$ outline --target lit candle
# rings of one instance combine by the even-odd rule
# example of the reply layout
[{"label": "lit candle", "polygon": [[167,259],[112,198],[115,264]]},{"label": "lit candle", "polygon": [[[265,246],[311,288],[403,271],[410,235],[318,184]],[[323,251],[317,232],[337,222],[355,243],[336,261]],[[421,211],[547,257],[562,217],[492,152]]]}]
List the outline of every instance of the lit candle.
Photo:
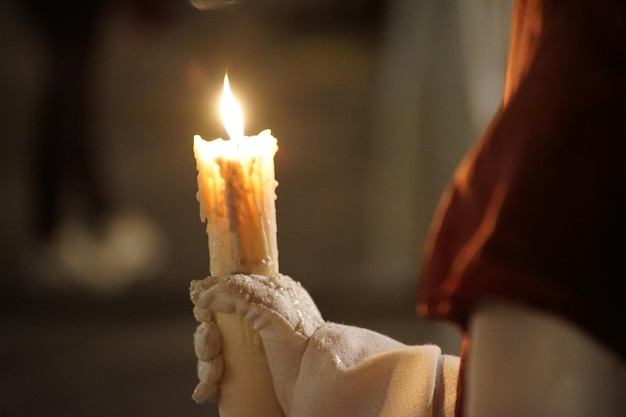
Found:
[{"label": "lit candle", "polygon": [[[208,142],[196,135],[194,139],[194,152],[198,173],[198,189],[197,198],[200,204],[200,219],[207,222],[211,276],[220,276],[238,273],[271,276],[278,273],[278,255],[276,233],[275,191],[277,184],[274,174],[274,155],[278,148],[276,140],[267,129],[254,137],[244,137],[242,112],[231,93],[229,82],[226,75],[222,100],[222,118],[231,140],[216,139]],[[276,398],[262,343],[256,331],[239,316],[225,314],[213,314],[222,335],[222,354],[224,361],[224,375],[220,382],[219,411],[221,417],[284,416]]]},{"label": "lit candle", "polygon": [[227,76],[225,77],[222,101],[222,117],[231,140],[216,139],[207,143],[197,134],[194,138],[194,149],[198,172],[198,200],[200,204],[200,214],[202,221],[206,221],[209,240],[210,268],[212,277],[236,273],[270,275],[278,273],[278,255],[276,235],[275,191],[277,184],[274,175],[274,155],[277,150],[277,142],[268,129],[253,137],[246,137],[243,133],[243,119],[240,108],[232,96]]}]

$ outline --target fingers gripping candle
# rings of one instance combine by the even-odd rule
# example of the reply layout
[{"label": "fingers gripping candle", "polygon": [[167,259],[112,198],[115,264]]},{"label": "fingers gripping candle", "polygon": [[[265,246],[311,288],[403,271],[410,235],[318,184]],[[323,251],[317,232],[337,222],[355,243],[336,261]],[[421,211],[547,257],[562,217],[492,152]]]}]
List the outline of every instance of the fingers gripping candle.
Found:
[{"label": "fingers gripping candle", "polygon": [[[219,276],[239,273],[271,276],[278,273],[278,256],[276,232],[275,190],[277,185],[274,175],[274,156],[278,148],[276,140],[267,129],[254,137],[244,137],[241,112],[230,91],[227,75],[224,81],[224,93],[222,99],[222,117],[231,140],[216,139],[208,142],[196,135],[194,139],[194,152],[198,173],[198,189],[197,198],[200,204],[200,217],[207,225],[211,276]],[[224,374],[219,387],[219,412],[221,417],[284,416],[274,392],[270,373],[261,341],[255,330],[239,316],[215,313],[214,318],[222,335],[222,353],[224,361]]]}]

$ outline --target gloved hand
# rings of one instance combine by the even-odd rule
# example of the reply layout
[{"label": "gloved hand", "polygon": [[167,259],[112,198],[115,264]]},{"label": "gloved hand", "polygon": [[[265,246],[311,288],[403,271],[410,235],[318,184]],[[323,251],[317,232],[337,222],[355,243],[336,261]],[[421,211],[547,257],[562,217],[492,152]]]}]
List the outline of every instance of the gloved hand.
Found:
[{"label": "gloved hand", "polygon": [[198,359],[198,374],[200,381],[193,396],[196,401],[201,402],[216,398],[222,373],[221,340],[219,331],[211,319],[211,312],[235,314],[247,319],[257,331],[263,343],[278,400],[287,417],[340,416],[350,415],[359,417],[382,416],[453,416],[459,363],[457,357],[442,354],[440,348],[432,345],[408,346],[381,334],[369,330],[324,321],[315,304],[305,289],[298,283],[283,274],[270,277],[237,274],[223,277],[212,277],[192,282],[190,291],[196,318],[200,323],[194,336],[195,352]]}]

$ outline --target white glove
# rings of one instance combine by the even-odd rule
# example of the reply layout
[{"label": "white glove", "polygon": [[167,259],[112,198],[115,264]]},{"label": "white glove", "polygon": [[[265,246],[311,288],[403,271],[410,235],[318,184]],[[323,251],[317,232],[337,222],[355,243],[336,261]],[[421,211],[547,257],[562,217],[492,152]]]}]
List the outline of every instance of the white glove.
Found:
[{"label": "white glove", "polygon": [[198,376],[200,381],[192,397],[199,402],[216,399],[222,371],[221,342],[219,331],[211,319],[212,312],[240,315],[253,324],[263,343],[278,400],[287,417],[351,416],[360,417],[388,416],[392,417],[453,416],[459,360],[456,356],[443,355],[439,347],[431,345],[409,346],[373,331],[324,321],[311,297],[301,285],[287,276],[279,275],[270,278],[256,275],[232,275],[221,277],[213,277],[191,282],[191,295],[196,319],[201,322],[194,336],[195,352],[198,359]]}]

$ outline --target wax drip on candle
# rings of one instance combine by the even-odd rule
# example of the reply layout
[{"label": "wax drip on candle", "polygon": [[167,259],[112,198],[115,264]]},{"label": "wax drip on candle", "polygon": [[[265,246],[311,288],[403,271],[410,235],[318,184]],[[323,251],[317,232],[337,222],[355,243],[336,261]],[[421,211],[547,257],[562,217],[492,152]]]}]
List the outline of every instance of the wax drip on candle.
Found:
[{"label": "wax drip on candle", "polygon": [[228,76],[226,73],[224,80],[223,94],[221,100],[221,114],[224,125],[231,140],[237,141],[244,137],[243,120],[243,114],[241,108],[232,94],[229,82]]}]

